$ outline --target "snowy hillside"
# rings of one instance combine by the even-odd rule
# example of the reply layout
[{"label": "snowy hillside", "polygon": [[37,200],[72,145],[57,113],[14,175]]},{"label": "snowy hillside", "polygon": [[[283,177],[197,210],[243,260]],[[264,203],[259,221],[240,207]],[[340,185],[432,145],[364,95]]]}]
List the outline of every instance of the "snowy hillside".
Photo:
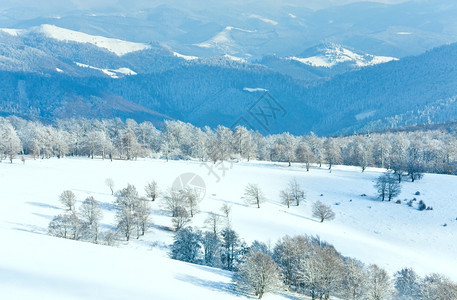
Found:
[{"label": "snowy hillside", "polygon": [[88,43],[107,50],[114,53],[119,56],[121,56],[133,52],[147,49],[150,47],[145,44],[126,41],[99,36],[95,36],[80,32],[58,27],[57,26],[45,24],[39,27],[38,31],[42,33],[47,37],[62,41],[69,41],[81,43]]},{"label": "snowy hillside", "polygon": [[[94,196],[102,205],[104,215],[103,228],[113,226],[114,215],[112,204],[114,199],[104,182],[106,178],[113,178],[116,190],[123,188],[129,183],[134,184],[142,195],[145,184],[154,178],[164,192],[181,173],[191,172],[201,175],[207,187],[205,199],[200,203],[200,212],[190,225],[205,228],[204,221],[211,211],[218,213],[222,203],[232,205],[232,226],[248,243],[258,240],[270,243],[272,248],[280,236],[301,234],[318,235],[335,246],[344,255],[357,258],[366,263],[377,263],[392,273],[403,267],[412,267],[421,274],[436,272],[443,273],[456,281],[457,271],[452,263],[457,252],[456,220],[457,214],[456,192],[450,188],[457,185],[457,177],[426,174],[423,179],[414,183],[405,182],[400,197],[402,204],[376,201],[373,181],[382,171],[371,169],[362,174],[358,168],[342,167],[330,172],[324,168],[313,168],[308,172],[300,165],[287,166],[261,162],[234,163],[217,182],[216,177],[208,173],[208,167],[196,162],[151,160],[121,161],[78,159],[52,159],[48,160],[27,160],[24,165],[18,161],[0,164],[0,180],[1,184],[0,237],[4,242],[0,250],[0,299],[32,299],[38,294],[50,299],[122,299],[126,297],[138,299],[180,299],[190,294],[201,299],[228,299],[234,296],[229,272],[169,260],[167,247],[172,241],[172,232],[165,230],[171,226],[171,218],[163,211],[159,200],[153,203],[152,226],[145,236],[114,248],[60,239],[46,236],[47,226],[52,217],[62,212],[57,196],[64,190],[71,190],[77,195],[78,205],[88,196]],[[306,202],[298,207],[287,208],[279,202],[278,193],[295,177],[307,193]],[[248,182],[260,184],[268,199],[259,209],[247,205],[240,199]],[[334,221],[320,223],[311,216],[311,204],[318,200],[332,206],[337,215]],[[434,208],[430,211],[419,211],[406,205],[404,200],[415,198]],[[415,196],[416,191],[420,191],[421,196]]]},{"label": "snowy hillside", "polygon": [[[313,48],[315,54],[307,57],[297,57],[293,56],[288,59],[297,61],[310,66],[317,67],[331,68],[337,65],[345,63],[352,65],[355,67],[365,67],[384,63],[398,59],[393,57],[381,56],[377,56],[369,54],[365,54],[357,53],[337,44],[330,44],[330,45]],[[310,51],[308,49],[305,53]]]}]

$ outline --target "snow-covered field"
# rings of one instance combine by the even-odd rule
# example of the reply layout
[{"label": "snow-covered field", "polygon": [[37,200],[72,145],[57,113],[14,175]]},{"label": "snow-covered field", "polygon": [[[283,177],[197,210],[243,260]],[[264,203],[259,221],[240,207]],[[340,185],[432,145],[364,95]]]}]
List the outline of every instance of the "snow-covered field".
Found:
[{"label": "snow-covered field", "polygon": [[[113,178],[116,189],[121,189],[129,183],[134,184],[142,195],[145,184],[154,179],[164,192],[180,174],[191,172],[198,174],[204,179],[207,188],[206,195],[200,205],[201,213],[195,217],[191,225],[203,228],[208,211],[218,212],[223,202],[232,205],[231,226],[249,243],[256,239],[274,245],[281,236],[303,234],[316,235],[333,244],[344,255],[357,258],[368,264],[376,263],[393,273],[403,267],[412,267],[420,274],[440,272],[457,281],[457,270],[454,264],[457,251],[457,177],[453,176],[426,174],[421,181],[403,183],[401,196],[402,204],[376,201],[373,181],[383,170],[370,169],[362,174],[359,168],[337,167],[330,172],[324,168],[313,168],[308,172],[300,165],[291,166],[263,162],[235,163],[217,183],[216,176],[209,174],[208,167],[196,161],[171,161],[155,160],[117,161],[81,159],[66,159],[29,160],[24,164],[17,159],[13,164],[0,163],[0,299],[9,299],[58,299],[188,299],[190,294],[195,299],[229,299],[242,296],[234,294],[229,272],[175,261],[168,258],[165,246],[172,242],[172,233],[161,228],[171,226],[171,219],[163,213],[159,203],[153,203],[152,227],[144,237],[116,247],[110,247],[55,238],[46,235],[48,224],[54,215],[61,213],[58,195],[65,190],[71,190],[77,195],[79,203],[89,196],[93,196],[102,203],[104,211],[104,227],[108,228],[113,222],[112,203],[114,199],[104,182],[106,178]],[[306,189],[307,199],[301,206],[288,208],[279,203],[279,193],[293,177]],[[260,209],[247,205],[240,199],[247,183],[258,183],[268,197]],[[311,216],[311,204],[318,200],[330,205],[336,213],[336,220],[320,223]],[[434,209],[430,211],[419,211],[406,205],[406,200],[415,197]],[[280,298],[284,296],[267,295],[267,299]],[[420,190],[421,196],[413,195]]]}]

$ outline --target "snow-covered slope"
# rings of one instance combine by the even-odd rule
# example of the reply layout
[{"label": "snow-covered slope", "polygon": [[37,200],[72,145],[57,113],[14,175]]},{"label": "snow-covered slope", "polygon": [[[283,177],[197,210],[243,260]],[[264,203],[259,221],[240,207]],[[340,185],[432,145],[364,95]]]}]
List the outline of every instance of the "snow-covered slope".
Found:
[{"label": "snow-covered slope", "polygon": [[363,54],[357,53],[337,44],[332,44],[325,47],[320,46],[315,54],[315,55],[304,57],[298,57],[294,56],[288,58],[291,60],[297,61],[304,64],[315,67],[320,67],[331,68],[335,66],[340,64],[347,63],[357,67],[364,67],[384,63],[398,59],[393,57],[379,56],[368,54]]},{"label": "snow-covered slope", "polygon": [[[164,192],[181,173],[192,172],[200,175],[207,185],[206,197],[200,204],[201,213],[195,216],[191,225],[205,228],[204,221],[211,211],[218,213],[222,204],[227,203],[232,206],[231,223],[234,229],[249,243],[257,239],[274,245],[277,239],[285,235],[307,234],[316,235],[333,244],[344,255],[357,258],[366,263],[377,263],[392,273],[407,265],[422,274],[439,271],[457,281],[457,271],[453,263],[457,249],[457,211],[456,194],[457,177],[453,176],[426,174],[423,179],[414,183],[405,182],[400,197],[402,204],[376,201],[373,181],[383,170],[370,169],[363,173],[358,168],[336,167],[331,173],[325,168],[313,168],[307,173],[301,165],[287,165],[259,162],[226,164],[225,175],[214,169],[220,177],[219,183],[208,169],[212,166],[193,161],[169,161],[155,160],[117,161],[81,159],[52,159],[0,164],[0,238],[3,242],[0,248],[0,299],[35,299],[36,295],[48,299],[181,299],[191,296],[197,299],[229,299],[235,296],[230,283],[230,273],[169,260],[165,245],[172,243],[172,233],[162,229],[171,226],[171,219],[162,209],[159,202],[153,203],[152,226],[143,238],[113,248],[55,238],[45,235],[49,221],[63,210],[59,209],[58,195],[64,190],[74,190],[79,203],[92,194],[101,203],[104,210],[103,230],[114,224],[114,214],[111,204],[114,199],[104,181],[109,177],[115,181],[115,189],[121,189],[129,183],[134,184],[142,195],[145,184],[154,178]],[[278,194],[293,177],[306,189],[307,199],[301,206],[288,208],[280,204]],[[241,199],[246,183],[258,183],[268,198],[259,209],[245,204]],[[312,203],[319,200],[331,206],[337,215],[334,221],[319,223],[311,214]],[[434,208],[430,211],[419,211],[406,205],[404,200],[415,198]],[[281,296],[268,296],[277,300]],[[413,195],[420,190],[421,196]]]},{"label": "snow-covered slope", "polygon": [[148,49],[149,47],[148,45],[141,43],[136,43],[122,40],[118,39],[108,38],[101,36],[96,36],[55,26],[56,25],[43,24],[36,30],[42,33],[46,36],[60,41],[69,41],[81,43],[88,43],[107,50],[114,53],[119,56],[121,56],[133,52]]}]

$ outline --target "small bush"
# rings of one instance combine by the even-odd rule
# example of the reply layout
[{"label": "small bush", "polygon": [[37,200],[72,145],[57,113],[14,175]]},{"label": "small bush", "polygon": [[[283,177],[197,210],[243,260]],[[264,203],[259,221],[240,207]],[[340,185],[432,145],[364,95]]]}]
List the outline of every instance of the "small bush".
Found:
[{"label": "small bush", "polygon": [[426,205],[421,199],[418,204],[418,210],[422,211],[426,209],[427,206]]},{"label": "small bush", "polygon": [[394,203],[398,204],[402,204],[401,200],[398,200]]},{"label": "small bush", "polygon": [[414,195],[418,196],[422,194],[418,191],[416,191],[416,193]]}]

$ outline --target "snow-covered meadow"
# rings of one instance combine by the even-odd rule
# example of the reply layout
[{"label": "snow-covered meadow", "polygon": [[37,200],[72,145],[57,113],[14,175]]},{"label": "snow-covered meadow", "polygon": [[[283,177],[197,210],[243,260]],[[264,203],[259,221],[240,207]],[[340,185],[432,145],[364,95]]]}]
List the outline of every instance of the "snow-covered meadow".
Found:
[{"label": "snow-covered meadow", "polygon": [[[179,175],[190,172],[200,175],[206,183],[206,195],[200,204],[201,213],[194,217],[191,225],[204,228],[204,221],[211,211],[219,213],[223,203],[232,204],[231,225],[247,243],[258,240],[274,245],[281,236],[303,234],[316,235],[333,244],[343,255],[357,258],[367,264],[376,263],[392,273],[404,267],[412,267],[422,275],[433,272],[442,273],[456,281],[457,273],[454,263],[457,252],[457,176],[426,174],[421,181],[402,183],[401,204],[377,201],[374,181],[384,170],[370,169],[361,174],[360,168],[336,167],[330,172],[325,168],[314,167],[308,172],[299,164],[291,165],[260,162],[225,163],[227,169],[223,177],[220,170],[215,170],[220,180],[208,172],[211,166],[195,161],[169,161],[159,160],[115,161],[66,158],[62,159],[15,161],[11,164],[4,162],[0,164],[0,238],[2,242],[0,249],[0,299],[34,299],[38,296],[48,299],[182,299],[189,295],[196,299],[227,299],[244,296],[233,294],[230,272],[169,260],[166,246],[172,242],[173,233],[167,230],[171,225],[171,218],[164,213],[159,200],[153,203],[152,225],[144,237],[126,244],[120,242],[119,247],[109,247],[51,237],[47,235],[47,227],[52,217],[62,212],[57,198],[63,190],[71,190],[77,195],[79,205],[87,196],[93,196],[102,203],[104,215],[103,223],[105,230],[114,224],[113,203],[114,198],[105,183],[105,178],[113,178],[116,190],[123,188],[129,183],[135,185],[141,194],[145,185],[152,180],[156,180],[162,192],[167,190]],[[287,207],[279,202],[279,193],[294,177],[306,191],[306,201],[299,206]],[[241,198],[247,183],[257,183],[266,194],[267,200],[259,209],[245,204]],[[335,220],[322,223],[312,217],[311,205],[318,200],[330,205],[337,215]],[[420,211],[408,206],[404,200],[414,198],[423,201],[434,210]],[[276,295],[266,295],[267,299],[284,297]],[[421,196],[414,195],[418,190]]]}]

